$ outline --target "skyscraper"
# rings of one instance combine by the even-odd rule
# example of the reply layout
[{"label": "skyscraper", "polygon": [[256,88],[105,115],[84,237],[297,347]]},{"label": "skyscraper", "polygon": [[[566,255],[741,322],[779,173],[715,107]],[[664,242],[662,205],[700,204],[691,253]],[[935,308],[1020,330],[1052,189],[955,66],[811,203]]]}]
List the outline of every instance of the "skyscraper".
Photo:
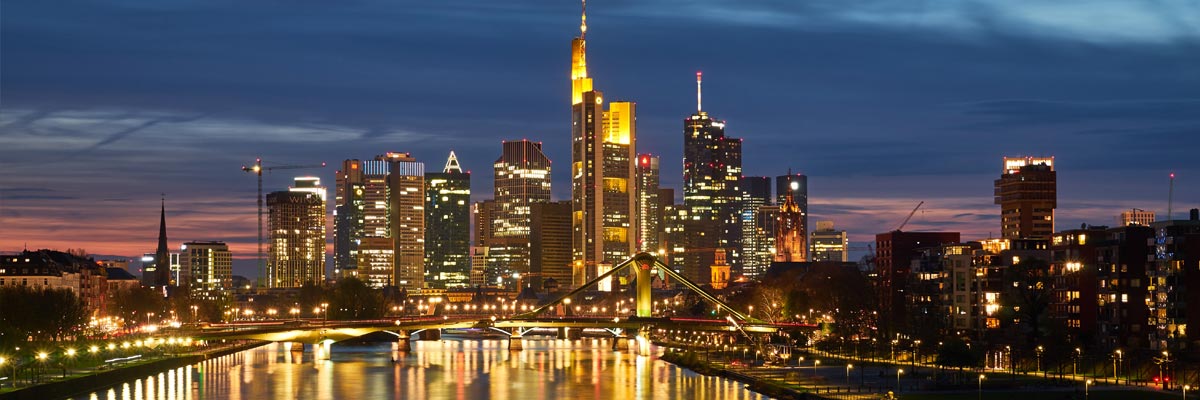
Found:
[{"label": "skyscraper", "polygon": [[411,289],[421,288],[423,282],[424,246],[424,164],[416,161],[409,153],[390,152],[370,160],[345,160],[337,176],[335,219],[337,225],[335,229],[335,267],[341,275],[356,276],[374,287],[395,286]]},{"label": "skyscraper", "polygon": [[743,177],[741,187],[742,192],[740,220],[742,232],[742,250],[743,274],[748,278],[755,279],[765,272],[773,260],[769,249],[767,236],[772,236],[760,228],[759,220],[760,209],[764,206],[771,204],[771,182],[769,177]]},{"label": "skyscraper", "polygon": [[488,254],[491,279],[500,279],[496,283],[510,289],[519,289],[518,284],[529,271],[529,238],[531,230],[531,205],[549,202],[551,187],[551,162],[542,150],[542,143],[525,140],[502,142],[502,154],[494,164],[494,216],[482,222],[491,224],[491,230]]},{"label": "skyscraper", "polygon": [[533,204],[531,210],[530,257],[529,285],[538,291],[549,290],[568,287],[572,279],[571,258],[571,201],[566,201]]},{"label": "skyscraper", "polygon": [[193,293],[208,299],[217,299],[224,295],[225,291],[232,289],[232,256],[226,243],[217,241],[191,241],[181,245],[180,257],[181,271],[187,271],[185,275],[189,277],[189,285]]},{"label": "skyscraper", "polygon": [[708,283],[710,279],[709,266],[714,265],[716,252],[723,251],[734,275],[742,273],[741,242],[742,237],[741,218],[741,192],[738,187],[741,179],[742,151],[742,140],[725,136],[725,122],[717,120],[701,109],[700,94],[701,74],[697,72],[697,112],[684,119],[683,140],[684,157],[683,174],[684,206],[692,218],[685,223],[684,229],[687,233],[682,262],[685,276],[699,283]]},{"label": "skyscraper", "polygon": [[574,286],[580,285],[597,276],[598,266],[623,261],[634,253],[636,242],[636,209],[635,170],[636,104],[631,102],[613,102],[605,112],[602,92],[594,90],[592,79],[588,77],[586,59],[586,9],[580,27],[582,33],[572,41],[571,91],[572,109],[572,262]]},{"label": "skyscraper", "polygon": [[995,204],[1001,206],[1002,237],[1009,239],[1031,238],[1048,239],[1054,234],[1054,210],[1056,206],[1056,173],[1053,166],[1054,157],[1004,157],[1004,169],[1000,179],[995,180]]},{"label": "skyscraper", "polygon": [[637,206],[638,214],[637,251],[654,253],[659,249],[658,234],[660,230],[659,225],[661,218],[661,209],[658,198],[659,194],[659,157],[648,154],[639,154],[637,165]]},{"label": "skyscraper", "polygon": [[471,221],[470,204],[470,172],[463,171],[457,160],[455,153],[451,151],[442,172],[426,172],[425,177],[425,272],[424,281],[426,287],[442,289],[449,288],[464,288],[470,286],[470,225]]},{"label": "skyscraper", "polygon": [[270,237],[267,275],[263,280],[269,288],[289,288],[302,286],[307,283],[317,285],[323,284],[325,275],[326,225],[326,189],[320,185],[319,177],[297,177],[293,187],[288,190],[269,193],[266,197]]}]

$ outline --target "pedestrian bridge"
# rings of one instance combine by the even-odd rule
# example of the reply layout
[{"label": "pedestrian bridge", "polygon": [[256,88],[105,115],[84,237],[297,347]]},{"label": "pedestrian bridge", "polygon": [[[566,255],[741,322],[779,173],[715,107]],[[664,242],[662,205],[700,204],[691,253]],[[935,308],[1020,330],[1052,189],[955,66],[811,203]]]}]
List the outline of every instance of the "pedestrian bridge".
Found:
[{"label": "pedestrian bridge", "polygon": [[[784,330],[815,330],[814,325],[796,324],[768,323],[739,312],[672,270],[648,253],[640,253],[589,282],[530,311],[510,316],[481,319],[464,317],[433,316],[357,321],[319,321],[301,320],[229,325],[205,329],[193,336],[201,340],[246,339],[279,342],[307,343],[322,346],[327,357],[330,344],[378,332],[386,332],[396,336],[399,350],[404,351],[411,349],[411,336],[423,332],[438,338],[443,329],[484,329],[509,336],[509,349],[520,351],[522,338],[536,329],[555,328],[561,338],[575,338],[584,329],[603,329],[619,339],[614,346],[618,348],[627,347],[630,341],[637,342],[640,354],[648,354],[649,338],[654,331],[679,330],[702,332],[727,332],[733,335],[769,334]],[[635,282],[635,314],[623,317],[568,317],[547,315],[546,311],[562,304],[569,304],[571,298],[604,279],[628,269]],[[652,317],[651,276],[655,270],[676,280],[727,314],[725,319]]]}]

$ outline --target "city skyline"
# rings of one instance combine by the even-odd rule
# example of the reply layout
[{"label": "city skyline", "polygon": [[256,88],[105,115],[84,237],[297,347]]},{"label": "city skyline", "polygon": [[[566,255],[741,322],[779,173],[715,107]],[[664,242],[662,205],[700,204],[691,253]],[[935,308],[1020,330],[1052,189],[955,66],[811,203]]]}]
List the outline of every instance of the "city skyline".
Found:
[{"label": "city skyline", "polygon": [[[745,139],[745,176],[777,176],[791,168],[810,177],[810,220],[834,220],[858,244],[895,228],[918,200],[927,203],[905,230],[961,231],[965,240],[1000,237],[998,211],[991,198],[996,161],[1005,156],[1056,156],[1059,190],[1056,224],[1063,230],[1084,223],[1113,226],[1112,217],[1131,208],[1151,210],[1166,219],[1167,172],[1176,172],[1175,219],[1200,202],[1200,167],[1189,155],[1200,151],[1194,138],[1200,118],[1187,111],[1200,107],[1200,99],[1185,97],[1200,85],[1200,79],[1173,68],[1196,64],[1200,57],[1184,51],[1200,39],[1193,29],[1128,30],[1126,35],[1085,35],[1088,28],[1056,16],[1032,30],[1033,19],[1002,18],[989,30],[930,22],[903,29],[887,21],[863,22],[824,13],[802,22],[799,10],[777,10],[779,20],[728,9],[736,18],[717,21],[701,12],[693,18],[715,24],[711,32],[639,27],[614,15],[655,19],[669,26],[686,25],[688,17],[664,16],[652,5],[637,7],[593,3],[589,32],[592,75],[603,77],[605,92],[639,103],[638,152],[662,155],[661,183],[681,196],[679,117],[690,112],[692,72],[709,72],[707,107],[728,122],[728,135]],[[234,50],[244,58],[228,83],[197,69],[175,68],[140,76],[113,68],[115,60],[96,54],[76,54],[97,65],[91,80],[61,66],[41,66],[55,57],[39,53],[29,43],[77,46],[132,33],[115,27],[87,40],[55,27],[91,11],[112,22],[143,18],[153,10],[183,20],[165,33],[200,54],[210,51],[186,34],[197,27],[189,13],[220,13],[224,10],[115,8],[59,13],[43,24],[20,20],[22,13],[38,13],[39,4],[15,4],[3,16],[4,43],[4,108],[0,112],[0,156],[12,170],[0,183],[0,251],[42,248],[84,248],[94,253],[133,256],[152,250],[156,237],[158,192],[165,192],[172,247],[189,240],[227,241],[236,259],[235,274],[254,271],[254,182],[237,168],[258,156],[273,164],[332,162],[361,155],[403,150],[428,163],[451,150],[458,152],[464,169],[485,171],[502,138],[515,136],[545,143],[549,159],[569,166],[569,136],[563,119],[565,39],[578,30],[566,23],[578,9],[567,3],[533,14],[543,25],[501,34],[486,44],[523,55],[483,54],[495,67],[449,56],[465,44],[449,41],[415,66],[400,58],[378,59],[384,48],[319,49],[332,54],[351,52],[354,63],[380,63],[413,73],[427,60],[435,68],[471,69],[490,78],[485,85],[471,78],[428,100],[419,78],[446,83],[432,70],[406,77],[371,69],[375,82],[342,76],[327,87],[287,80],[323,77],[330,65],[282,68],[283,76],[269,80],[252,70],[294,62],[301,52],[285,46],[277,59],[254,54],[252,45]],[[856,69],[861,56],[833,45],[857,43],[881,49],[894,45],[928,52],[927,64]],[[694,55],[639,66],[626,61],[649,51],[686,52],[692,34],[719,44],[750,64]],[[761,46],[745,46],[745,30],[782,32],[806,49],[829,57],[789,59]],[[109,44],[117,54],[144,52],[146,65],[132,69],[146,74],[168,59],[200,61],[166,51],[153,39]],[[430,31],[471,37],[512,27],[514,16],[493,8],[483,26],[459,30],[422,23]],[[463,28],[483,15],[428,8],[400,15],[409,19],[432,13],[434,20]],[[555,168],[552,200],[570,199],[568,168]],[[332,98],[256,102],[266,97],[295,91],[333,94]],[[461,104],[505,99],[507,106],[462,116]],[[800,60],[802,74],[788,75],[782,90],[757,76],[788,71]],[[293,175],[278,172],[264,176],[265,191],[283,190]],[[243,20],[240,33],[270,45],[273,36]],[[1158,73],[1143,77],[1109,75],[1143,62]],[[1002,59],[1004,55],[1044,53],[1047,66]],[[472,181],[472,202],[489,198],[491,179]],[[952,62],[1001,63],[992,70],[954,71]],[[1151,59],[1147,61],[1109,61],[1111,51]],[[381,41],[412,39],[404,33],[376,31]],[[965,31],[963,38],[931,38],[928,33]],[[304,173],[333,181],[334,167]],[[983,85],[983,73],[1017,88]],[[1167,18],[1154,10],[1124,10],[1152,18]],[[326,111],[316,110],[346,98],[358,99]],[[864,38],[843,32],[849,26],[868,31]],[[332,34],[330,41],[349,40],[350,34]],[[335,14],[377,22],[374,16]],[[929,68],[949,71],[933,80]],[[503,129],[478,129],[482,120]],[[634,45],[629,36],[650,35]],[[250,93],[259,84],[265,93]]]}]

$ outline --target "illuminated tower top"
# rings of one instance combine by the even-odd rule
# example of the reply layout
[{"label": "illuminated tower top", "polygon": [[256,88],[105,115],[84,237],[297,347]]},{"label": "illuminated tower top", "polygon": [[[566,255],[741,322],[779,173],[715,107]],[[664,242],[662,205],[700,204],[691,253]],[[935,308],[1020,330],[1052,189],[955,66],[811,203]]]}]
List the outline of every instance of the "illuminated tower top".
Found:
[{"label": "illuminated tower top", "polygon": [[702,77],[702,72],[698,70],[696,74],[697,90],[697,112],[702,111],[702,93],[701,89]]},{"label": "illuminated tower top", "polygon": [[578,104],[582,102],[582,93],[587,92],[592,90],[592,80],[588,77],[586,61],[586,42],[585,37],[587,29],[586,20],[586,0],[582,0],[583,10],[581,16],[580,35],[572,40],[572,60],[571,69],[572,91],[572,104]]}]

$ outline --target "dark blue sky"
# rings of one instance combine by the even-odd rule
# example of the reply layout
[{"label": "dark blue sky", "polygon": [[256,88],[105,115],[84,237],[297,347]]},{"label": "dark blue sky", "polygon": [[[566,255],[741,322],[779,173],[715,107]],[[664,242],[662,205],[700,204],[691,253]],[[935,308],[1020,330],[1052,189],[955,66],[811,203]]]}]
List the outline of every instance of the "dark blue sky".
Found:
[{"label": "dark blue sky", "polygon": [[[833,219],[859,242],[897,225],[919,200],[927,203],[906,229],[959,230],[970,240],[998,232],[998,210],[990,200],[1003,155],[1055,155],[1059,172],[1059,229],[1086,223],[1109,225],[1123,208],[1136,207],[1166,213],[1167,172],[1177,171],[1176,211],[1200,205],[1200,3],[1192,1],[718,1],[593,1],[589,6],[589,68],[607,99],[638,101],[639,150],[663,155],[663,184],[679,188],[683,118],[694,110],[694,71],[705,71],[705,110],[728,122],[727,134],[745,139],[745,173],[776,176],[791,168],[809,174],[813,219]],[[451,149],[474,174],[476,199],[491,197],[491,166],[502,139],[542,140],[555,165],[554,196],[566,199],[569,131],[569,40],[577,34],[579,3],[568,1],[489,2],[299,1],[80,1],[72,3],[12,0],[0,12],[0,227],[0,251],[32,247],[83,247],[95,253],[131,255],[154,249],[158,193],[167,192],[172,245],[187,239],[230,240],[237,255],[252,255],[255,181],[239,169],[260,155],[270,164],[329,162],[404,150],[439,169]],[[296,173],[274,173],[266,178],[267,191],[282,189]],[[334,168],[314,172],[331,186]]]}]

